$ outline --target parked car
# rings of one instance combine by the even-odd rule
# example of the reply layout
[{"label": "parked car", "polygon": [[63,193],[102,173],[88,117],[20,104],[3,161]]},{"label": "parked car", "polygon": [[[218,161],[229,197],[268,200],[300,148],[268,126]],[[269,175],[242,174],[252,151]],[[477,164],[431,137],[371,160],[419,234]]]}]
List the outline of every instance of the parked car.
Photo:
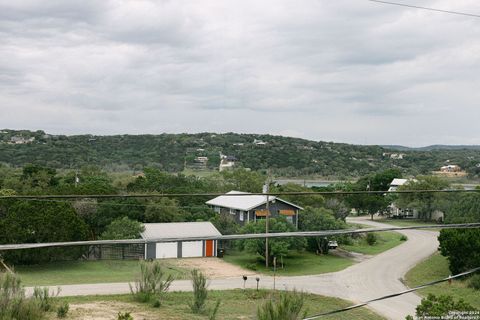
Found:
[{"label": "parked car", "polygon": [[337,241],[333,240],[334,241],[329,241],[328,244],[328,248],[331,249],[335,249],[339,246],[338,245]]}]

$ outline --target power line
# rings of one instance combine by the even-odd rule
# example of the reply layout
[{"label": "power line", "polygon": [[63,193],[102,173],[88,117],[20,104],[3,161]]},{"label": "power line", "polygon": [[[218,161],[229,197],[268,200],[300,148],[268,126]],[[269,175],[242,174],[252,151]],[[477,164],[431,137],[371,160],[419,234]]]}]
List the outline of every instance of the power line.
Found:
[{"label": "power line", "polygon": [[431,286],[454,279],[462,277],[480,271],[480,267],[477,267],[468,271],[452,276],[447,277],[442,279],[433,281],[416,287],[409,289],[396,293],[391,294],[377,298],[369,300],[365,302],[344,308],[328,312],[313,315],[303,319],[304,320],[311,320],[319,318],[325,316],[343,312],[358,308],[365,306],[370,303],[383,300],[388,299],[399,296],[425,288]]},{"label": "power line", "polygon": [[247,193],[235,193],[231,194],[227,193],[159,193],[137,194],[97,194],[75,195],[20,195],[0,196],[0,200],[3,199],[77,199],[94,198],[98,199],[131,198],[150,198],[173,197],[209,197],[226,196],[239,197],[256,195],[267,196],[296,196],[319,195],[348,195],[369,194],[373,195],[394,194],[407,194],[440,193],[480,193],[480,189],[465,190],[463,189],[431,190],[407,190],[385,191],[323,191],[301,192]]},{"label": "power line", "polygon": [[450,14],[460,15],[478,18],[480,18],[480,15],[462,12],[446,10],[439,9],[427,7],[413,5],[401,3],[387,1],[375,0],[365,0],[376,3],[392,5],[405,7],[419,9],[432,11]]},{"label": "power line", "polygon": [[356,234],[378,232],[423,229],[455,229],[480,228],[480,223],[467,223],[463,224],[430,225],[420,226],[395,227],[381,228],[355,229],[328,230],[293,232],[271,233],[221,235],[217,236],[174,237],[164,237],[149,239],[131,239],[109,240],[70,241],[66,242],[33,243],[13,244],[8,244],[0,245],[0,251],[5,250],[11,250],[28,249],[52,247],[86,246],[95,245],[130,244],[140,244],[164,242],[192,241],[209,240],[234,240],[255,239],[276,238],[299,237],[328,237],[342,235]]}]

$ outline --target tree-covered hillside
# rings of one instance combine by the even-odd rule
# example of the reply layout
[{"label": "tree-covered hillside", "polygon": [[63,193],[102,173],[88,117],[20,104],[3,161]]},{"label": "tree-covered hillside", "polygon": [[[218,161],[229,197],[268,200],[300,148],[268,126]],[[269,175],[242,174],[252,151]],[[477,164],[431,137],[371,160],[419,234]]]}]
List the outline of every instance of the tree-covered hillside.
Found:
[{"label": "tree-covered hillside", "polygon": [[[207,133],[191,134],[127,135],[102,136],[86,135],[67,136],[63,135],[49,135],[42,131],[30,131],[0,130],[0,162],[16,167],[30,163],[60,169],[71,169],[80,168],[86,165],[96,165],[108,170],[141,170],[145,167],[155,167],[165,171],[178,172],[188,167],[204,167],[210,169],[217,169],[220,162],[220,154],[236,157],[238,165],[255,170],[271,169],[272,174],[286,176],[312,175],[338,177],[354,177],[391,168],[398,168],[406,174],[425,174],[437,169],[446,163],[458,164],[473,176],[479,175],[480,151],[472,149],[446,149],[426,151],[410,150],[397,151],[377,146],[364,146],[327,142],[319,142],[296,138],[267,135],[243,134],[228,133],[224,134]],[[207,163],[199,163],[198,157],[208,157]]]}]

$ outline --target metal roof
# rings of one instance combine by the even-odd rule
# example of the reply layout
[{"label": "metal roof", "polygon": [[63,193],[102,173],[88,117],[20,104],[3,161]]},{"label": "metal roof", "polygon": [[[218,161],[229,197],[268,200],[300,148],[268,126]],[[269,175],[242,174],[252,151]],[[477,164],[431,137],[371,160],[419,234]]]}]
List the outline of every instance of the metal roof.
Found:
[{"label": "metal roof", "polygon": [[395,180],[394,178],[390,184],[392,186],[400,186],[405,184],[408,180],[409,179],[403,179],[395,178]]},{"label": "metal roof", "polygon": [[[246,192],[234,191],[229,191],[228,196],[222,195],[210,200],[206,202],[206,204],[214,206],[229,208],[246,211],[248,211],[261,205],[265,204],[267,200],[267,196],[261,195],[247,195],[250,194]],[[274,196],[269,196],[269,201],[277,200],[288,204],[299,209],[304,209],[299,206]],[[237,196],[231,194],[233,194],[240,194]]]},{"label": "metal roof", "polygon": [[153,239],[164,238],[195,237],[199,237],[220,236],[221,234],[215,227],[211,222],[179,222],[175,223],[144,223],[145,230],[141,233],[141,237],[146,240]]}]

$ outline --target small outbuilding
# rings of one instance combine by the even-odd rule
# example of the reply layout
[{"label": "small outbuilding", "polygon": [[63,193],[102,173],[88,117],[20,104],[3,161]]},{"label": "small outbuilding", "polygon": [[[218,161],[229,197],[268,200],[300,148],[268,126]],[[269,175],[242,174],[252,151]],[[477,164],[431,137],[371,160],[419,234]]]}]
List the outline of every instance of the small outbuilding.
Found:
[{"label": "small outbuilding", "polygon": [[220,236],[221,234],[211,222],[181,222],[177,223],[144,223],[145,230],[141,234],[142,238],[148,241],[145,247],[145,259],[179,258],[186,257],[211,257],[216,256],[217,248],[217,240],[211,240],[183,241],[161,242],[155,242],[156,239],[163,238],[204,237]]}]

